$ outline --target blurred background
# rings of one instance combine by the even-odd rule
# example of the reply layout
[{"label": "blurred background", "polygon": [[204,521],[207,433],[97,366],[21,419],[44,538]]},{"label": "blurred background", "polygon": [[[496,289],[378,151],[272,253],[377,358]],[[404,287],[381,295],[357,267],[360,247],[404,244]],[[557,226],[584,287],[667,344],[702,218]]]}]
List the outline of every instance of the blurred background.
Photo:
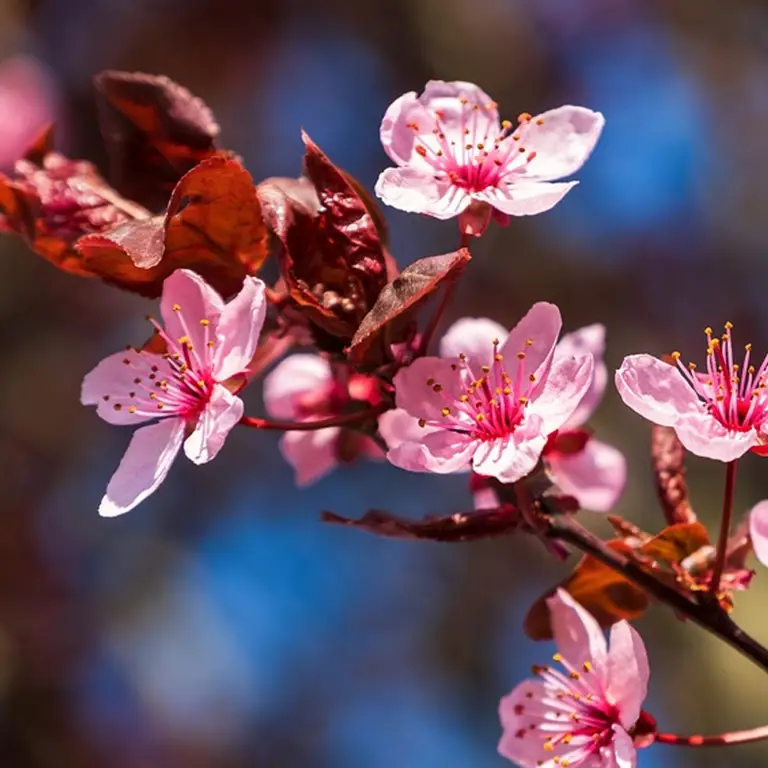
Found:
[{"label": "blurred background", "polygon": [[[436,478],[369,463],[339,470],[309,489],[296,490],[273,435],[235,431],[217,462],[200,468],[180,460],[159,493],[122,519],[102,520],[96,515],[98,500],[129,439],[129,431],[108,426],[78,402],[81,376],[106,354],[145,337],[149,302],[57,271],[11,238],[0,241],[0,473],[0,763],[9,768],[393,768],[499,768],[497,701],[554,649],[525,639],[520,625],[529,604],[572,567],[552,562],[534,541],[514,538],[459,546],[395,542],[319,523],[322,508],[353,516],[373,505],[411,516],[468,510],[465,478]],[[498,101],[506,118],[574,102],[606,113],[607,127],[575,190],[552,212],[491,231],[479,243],[446,322],[462,315],[489,315],[511,326],[536,299],[558,302],[569,330],[597,321],[607,323],[609,368],[631,352],[681,350],[688,359],[704,358],[703,327],[734,321],[736,338],[768,352],[768,183],[768,4],[759,0],[327,0],[76,0],[0,0],[0,164],[8,168],[39,125],[55,117],[61,149],[104,165],[89,79],[104,67],[168,74],[208,101],[223,127],[222,145],[239,151],[255,179],[300,172],[302,125],[333,159],[371,187],[388,161],[378,142],[379,119],[393,98],[434,78],[475,80]],[[653,664],[648,708],[665,731],[704,733],[756,726],[768,721],[768,681],[740,656],[658,606],[639,624]],[[653,532],[664,524],[650,484],[647,425],[609,392],[593,426],[629,456],[631,479],[617,512]],[[393,251],[402,266],[421,256],[450,251],[457,246],[456,226],[388,210]],[[768,744],[698,751],[660,745],[640,754],[641,766],[762,766],[768,764]],[[724,468],[692,458],[689,473],[697,512],[712,525],[718,516]],[[759,572],[750,593],[737,596],[736,620],[768,643],[767,576]],[[736,503],[741,512],[768,494],[765,459],[749,456],[741,464]],[[250,413],[261,413],[258,385],[246,394]],[[593,514],[595,529],[607,534],[607,525]]]}]

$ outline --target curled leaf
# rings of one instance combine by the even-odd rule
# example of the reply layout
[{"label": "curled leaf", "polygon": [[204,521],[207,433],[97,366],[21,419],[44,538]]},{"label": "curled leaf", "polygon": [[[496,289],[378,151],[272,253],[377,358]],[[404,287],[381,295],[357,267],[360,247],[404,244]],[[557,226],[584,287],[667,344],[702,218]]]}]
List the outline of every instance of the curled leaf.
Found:
[{"label": "curled leaf", "polygon": [[164,217],[155,217],[145,221],[128,223],[109,232],[81,238],[76,246],[87,269],[109,282],[149,297],[160,296],[163,280],[178,268],[188,268],[198,273],[225,298],[239,290],[244,278],[258,271],[267,253],[267,233],[250,175],[237,161],[216,155],[198,165],[183,177],[175,189]]},{"label": "curled leaf", "polygon": [[402,333],[426,299],[442,286],[446,286],[457,278],[472,257],[466,248],[451,253],[423,258],[406,267],[398,276],[383,288],[376,302],[361,323],[351,342],[348,352],[349,360],[357,364],[374,367],[387,361],[391,345],[402,341]]},{"label": "curled leaf", "polygon": [[101,128],[110,157],[112,176],[118,188],[135,199],[155,201],[158,191],[164,201],[181,177],[195,166],[215,153],[220,128],[208,106],[185,88],[164,76],[108,70],[94,77]]},{"label": "curled leaf", "polygon": [[696,521],[696,515],[690,503],[685,473],[684,458],[685,451],[673,428],[653,425],[651,435],[651,457],[657,494],[666,518],[669,524]]},{"label": "curled leaf", "polygon": [[356,528],[381,536],[405,539],[416,539],[446,542],[458,542],[497,537],[514,532],[520,523],[520,516],[517,508],[507,505],[496,509],[483,510],[438,517],[432,517],[417,521],[410,520],[381,510],[371,510],[358,520],[343,517],[331,512],[324,512],[322,518],[324,522],[339,524]]}]

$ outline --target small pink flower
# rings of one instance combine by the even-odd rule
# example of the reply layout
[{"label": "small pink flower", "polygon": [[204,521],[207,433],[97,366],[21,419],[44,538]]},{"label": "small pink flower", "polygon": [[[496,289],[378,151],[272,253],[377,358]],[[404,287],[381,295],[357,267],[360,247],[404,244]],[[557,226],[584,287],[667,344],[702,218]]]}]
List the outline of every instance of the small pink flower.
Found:
[{"label": "small pink flower", "polygon": [[500,754],[523,768],[635,768],[636,752],[629,732],[638,720],[647,691],[649,667],[644,644],[639,634],[624,620],[612,627],[609,651],[602,631],[593,617],[561,588],[556,595],[548,601],[558,653],[553,658],[564,667],[565,673],[551,667],[534,667],[534,673],[541,679],[524,681],[500,701],[499,711],[503,732],[499,745]]},{"label": "small pink flower", "polygon": [[735,360],[731,336],[732,324],[726,323],[722,338],[713,337],[711,328],[706,328],[707,344],[706,372],[698,373],[695,364],[682,365],[679,352],[672,353],[677,365],[671,365],[645,353],[625,358],[615,377],[616,386],[625,404],[647,419],[659,425],[673,427],[684,447],[696,455],[725,462],[736,460],[750,450],[763,454],[768,448],[768,355],[757,368],[751,362],[751,344],[746,344],[743,362],[739,364]]},{"label": "small pink flower", "polygon": [[[266,378],[264,384],[264,399],[267,412],[272,418],[300,421],[311,421],[330,417],[343,413],[349,404],[356,400],[368,404],[378,403],[380,396],[378,388],[370,377],[352,373],[345,385],[335,379],[330,363],[317,355],[297,354],[284,359]],[[287,431],[280,440],[281,453],[295,471],[296,485],[303,486],[313,483],[332,470],[338,463],[351,461],[361,454],[374,459],[383,459],[383,452],[370,438],[358,432],[340,427],[330,427],[312,431]]]},{"label": "small pink flower", "polygon": [[479,235],[487,224],[489,206],[501,214],[502,222],[510,216],[537,214],[551,209],[577,182],[551,183],[578,171],[596,145],[604,123],[603,115],[582,107],[564,106],[533,117],[527,114],[520,115],[517,128],[507,121],[500,123],[496,103],[476,85],[466,82],[429,81],[420,97],[414,92],[406,93],[391,104],[382,121],[380,132],[383,148],[398,167],[385,170],[377,181],[376,194],[387,204],[399,209],[445,219],[467,212],[467,232]]},{"label": "small pink flower", "polygon": [[388,460],[407,470],[447,473],[473,468],[478,474],[497,478],[503,482],[515,482],[535,469],[549,436],[567,422],[590,386],[593,375],[592,355],[555,355],[555,346],[562,323],[558,307],[544,302],[536,304],[503,341],[493,321],[466,320],[457,322],[441,342],[441,358],[421,357],[394,376],[397,409],[384,414],[379,421],[380,430],[389,447]]},{"label": "small pink flower", "polygon": [[263,281],[247,277],[239,294],[227,304],[194,272],[182,269],[175,272],[164,282],[160,310],[166,329],[152,321],[166,346],[164,355],[132,348],[106,358],[84,378],[80,402],[96,406],[100,417],[111,424],[132,425],[158,419],[156,423],[136,431],[99,507],[101,516],[112,517],[129,511],[156,490],[165,478],[183,443],[186,456],[197,465],[213,459],[222,447],[227,435],[243,416],[243,402],[226,387],[227,380],[244,375],[255,352],[266,309]]},{"label": "small pink flower", "polygon": [[764,500],[755,505],[749,514],[749,533],[753,550],[757,558],[764,566],[768,566],[768,500]]}]

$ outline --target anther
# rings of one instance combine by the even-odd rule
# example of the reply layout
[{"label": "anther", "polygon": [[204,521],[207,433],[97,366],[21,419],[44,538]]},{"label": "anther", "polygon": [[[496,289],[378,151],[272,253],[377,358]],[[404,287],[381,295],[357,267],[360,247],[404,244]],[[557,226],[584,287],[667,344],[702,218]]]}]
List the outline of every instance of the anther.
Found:
[{"label": "anther", "polygon": [[592,664],[590,661],[585,661],[583,664],[583,668],[584,672],[589,672],[593,669]]},{"label": "anther", "polygon": [[442,385],[438,383],[439,384],[435,384],[432,388],[434,392],[438,393],[442,391],[443,389]]},{"label": "anther", "polygon": [[420,145],[415,148],[415,150],[420,156],[425,157],[426,157],[427,153],[427,151],[425,147]]},{"label": "anther", "polygon": [[481,366],[481,369],[484,374],[486,374],[490,372],[490,366],[486,365],[482,365],[484,366]]},{"label": "anther", "polygon": [[538,118],[536,121],[536,125],[539,126],[543,125],[544,124],[544,120],[542,118]]},{"label": "anther", "polygon": [[419,427],[424,428],[426,425],[426,420],[422,418],[418,420],[418,423]]},{"label": "anther", "polygon": [[530,113],[524,112],[518,116],[518,122],[520,123],[524,123],[529,121],[532,119],[532,115]]},{"label": "anther", "polygon": [[210,320],[205,318],[200,320],[200,324],[201,326],[206,327],[210,325]]},{"label": "anther", "polygon": [[128,411],[129,409],[129,413],[133,414],[135,413],[137,409],[135,405],[130,405]]},{"label": "anther", "polygon": [[511,129],[512,125],[511,121],[507,120],[502,120],[501,125],[502,129],[507,130]]},{"label": "anther", "polygon": [[521,351],[517,353],[517,358],[521,360],[525,359],[526,353]]},{"label": "anther", "polygon": [[434,385],[435,383],[435,382],[434,378],[428,378],[426,382],[426,385],[430,387]]},{"label": "anther", "polygon": [[120,403],[116,403],[113,407],[115,411],[119,411],[122,409],[122,405]]},{"label": "anther", "polygon": [[445,417],[449,416],[451,412],[449,408],[448,407],[444,407],[441,411],[442,415]]},{"label": "anther", "polygon": [[677,361],[681,358],[681,353],[678,351],[673,351],[670,356],[674,359],[673,360]]}]

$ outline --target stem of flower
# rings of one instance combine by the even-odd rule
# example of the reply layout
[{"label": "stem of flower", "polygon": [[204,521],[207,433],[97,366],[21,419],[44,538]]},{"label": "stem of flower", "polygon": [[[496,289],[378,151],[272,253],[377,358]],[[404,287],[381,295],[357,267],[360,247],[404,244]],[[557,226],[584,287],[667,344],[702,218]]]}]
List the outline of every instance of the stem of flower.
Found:
[{"label": "stem of flower", "polygon": [[695,747],[718,746],[741,744],[768,739],[768,724],[753,729],[730,732],[713,736],[703,736],[699,735],[685,736],[668,733],[660,733],[656,735],[655,742],[671,745]]},{"label": "stem of flower", "polygon": [[737,459],[726,464],[726,475],[724,491],[723,505],[716,557],[710,588],[710,592],[717,597],[719,592],[720,584],[725,565],[727,549],[731,526],[737,465]]},{"label": "stem of flower", "polygon": [[549,526],[546,535],[572,545],[586,554],[590,555],[645,590],[650,595],[701,626],[733,647],[768,673],[768,650],[745,632],[721,609],[718,601],[711,593],[699,593],[696,602],[673,587],[662,582],[633,560],[611,549],[601,540],[585,529],[571,515],[547,515]]},{"label": "stem of flower", "polygon": [[317,420],[300,422],[272,420],[255,417],[244,416],[239,420],[241,425],[257,429],[262,429],[282,431],[311,431],[340,426],[350,426],[374,418],[384,412],[388,407],[386,403],[364,409]]}]

